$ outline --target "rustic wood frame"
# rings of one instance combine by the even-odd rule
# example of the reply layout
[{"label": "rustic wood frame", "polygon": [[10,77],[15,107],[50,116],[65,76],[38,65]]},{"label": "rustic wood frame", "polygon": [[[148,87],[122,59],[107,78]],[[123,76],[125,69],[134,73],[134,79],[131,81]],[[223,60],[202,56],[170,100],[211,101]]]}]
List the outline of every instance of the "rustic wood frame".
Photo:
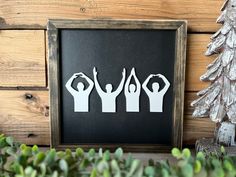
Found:
[{"label": "rustic wood frame", "polygon": [[[47,25],[48,35],[49,66],[49,79],[50,97],[51,143],[51,147],[59,149],[71,148],[73,149],[79,146],[86,149],[91,148],[100,148],[100,147],[113,150],[117,147],[121,147],[125,150],[135,152],[164,152],[168,151],[173,147],[182,148],[183,126],[184,104],[185,73],[186,59],[186,50],[187,28],[187,22],[184,20],[107,20],[103,19],[77,20],[57,20],[49,20]],[[61,29],[148,29],[171,30],[176,30],[176,43],[174,79],[174,84],[173,92],[174,96],[173,105],[173,123],[172,146],[162,145],[159,144],[155,145],[152,144],[148,145],[137,144],[133,145],[127,144],[90,144],[68,145],[61,144],[60,139],[61,136],[60,131],[60,105],[59,68],[59,41],[58,30]]]}]

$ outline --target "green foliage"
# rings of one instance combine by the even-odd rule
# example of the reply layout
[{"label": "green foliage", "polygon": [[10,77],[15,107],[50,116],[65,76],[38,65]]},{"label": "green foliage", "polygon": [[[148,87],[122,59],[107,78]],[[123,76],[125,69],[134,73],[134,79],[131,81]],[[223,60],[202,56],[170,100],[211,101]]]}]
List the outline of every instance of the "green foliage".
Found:
[{"label": "green foliage", "polygon": [[51,149],[46,152],[40,150],[36,145],[32,147],[22,144],[21,146],[10,137],[5,137],[4,135],[0,135],[0,177],[209,177],[232,177],[236,176],[236,157],[231,157],[227,155],[223,146],[221,149],[221,154],[212,154],[206,157],[201,151],[194,158],[189,149],[183,149],[182,151],[176,148],[172,149],[172,154],[176,159],[176,163],[170,165],[168,161],[153,162],[155,161],[150,160],[148,165],[144,166],[140,160],[133,158],[131,154],[124,156],[123,151],[120,147],[113,153],[107,150],[103,152],[101,148],[97,153],[94,149],[90,149],[87,153],[81,147],[72,152],[69,148],[64,151],[56,151],[55,149]]}]

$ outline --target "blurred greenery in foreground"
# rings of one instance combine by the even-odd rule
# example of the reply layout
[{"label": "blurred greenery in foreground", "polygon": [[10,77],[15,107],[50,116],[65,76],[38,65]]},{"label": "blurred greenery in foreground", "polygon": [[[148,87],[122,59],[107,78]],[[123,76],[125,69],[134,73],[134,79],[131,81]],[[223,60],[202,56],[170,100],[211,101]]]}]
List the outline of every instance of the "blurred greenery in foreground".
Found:
[{"label": "blurred greenery in foreground", "polygon": [[172,154],[176,159],[176,164],[171,164],[167,161],[161,161],[155,162],[151,159],[148,165],[144,166],[140,160],[133,158],[131,154],[123,158],[123,151],[120,147],[113,153],[107,150],[103,151],[101,148],[97,153],[93,148],[86,152],[81,148],[77,148],[73,153],[69,148],[64,151],[56,151],[55,149],[51,149],[46,152],[39,149],[36,145],[32,147],[23,144],[21,145],[13,140],[13,138],[0,135],[0,177],[78,177],[194,177],[224,177],[222,176],[232,177],[236,176],[236,157],[227,156],[223,147],[221,149],[221,154],[214,153],[206,157],[201,151],[196,156],[192,156],[189,149],[185,149],[182,151],[176,148],[172,149]]}]

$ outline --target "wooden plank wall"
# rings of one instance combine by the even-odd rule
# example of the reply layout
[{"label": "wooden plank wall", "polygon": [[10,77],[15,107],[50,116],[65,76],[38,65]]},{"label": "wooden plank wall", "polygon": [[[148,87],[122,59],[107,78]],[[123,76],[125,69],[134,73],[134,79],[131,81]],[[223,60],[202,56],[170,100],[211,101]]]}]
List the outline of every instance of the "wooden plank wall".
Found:
[{"label": "wooden plank wall", "polygon": [[134,0],[39,0],[12,0],[10,1],[0,0],[0,132],[5,134],[14,136],[18,140],[28,144],[49,145],[50,140],[49,127],[49,111],[47,71],[46,24],[48,19],[59,18],[79,19],[83,18],[111,18],[152,19],[187,19],[189,23],[188,31],[187,64],[185,104],[184,135],[184,145],[193,145],[196,139],[202,137],[209,137],[213,135],[215,125],[208,119],[194,119],[190,116],[193,110],[189,105],[191,101],[197,98],[196,92],[206,87],[210,83],[203,83],[199,81],[199,76],[206,71],[206,67],[215,57],[205,57],[204,53],[211,36],[220,26],[214,22],[220,13],[220,8],[224,0],[144,0],[140,1]]}]

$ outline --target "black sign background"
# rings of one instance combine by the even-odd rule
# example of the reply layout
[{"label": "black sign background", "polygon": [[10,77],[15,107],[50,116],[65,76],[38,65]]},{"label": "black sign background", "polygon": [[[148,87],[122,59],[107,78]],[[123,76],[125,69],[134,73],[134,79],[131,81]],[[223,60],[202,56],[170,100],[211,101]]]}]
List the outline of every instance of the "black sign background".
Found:
[{"label": "black sign background", "polygon": [[[82,29],[78,30],[59,30],[60,42],[59,41],[60,49],[60,89],[61,94],[60,98],[61,106],[60,112],[61,118],[61,144],[91,144],[95,143],[102,144],[161,144],[170,145],[172,138],[173,89],[174,68],[175,54],[175,44],[176,30],[109,30]],[[127,113],[125,97],[123,90],[117,98],[117,109],[116,113],[102,113],[102,107],[101,100],[95,88],[95,86],[90,95],[90,111],[87,113],[74,113],[73,96],[66,90],[65,85],[68,80],[74,73],[83,72],[93,80],[93,67],[97,67],[99,83],[104,90],[107,83],[111,83],[114,91],[121,81],[123,68],[126,68],[126,79],[130,73],[133,66],[136,70],[136,74],[141,84],[151,74],[163,74],[169,81],[171,85],[164,98],[164,106],[163,113],[149,113],[149,100],[144,90],[141,91],[140,102],[140,113]],[[77,83],[84,80],[77,79],[73,83],[74,88],[76,88]],[[164,86],[160,78],[156,80],[162,85],[160,89]],[[150,79],[149,87],[151,90],[151,85],[154,79]]]}]

